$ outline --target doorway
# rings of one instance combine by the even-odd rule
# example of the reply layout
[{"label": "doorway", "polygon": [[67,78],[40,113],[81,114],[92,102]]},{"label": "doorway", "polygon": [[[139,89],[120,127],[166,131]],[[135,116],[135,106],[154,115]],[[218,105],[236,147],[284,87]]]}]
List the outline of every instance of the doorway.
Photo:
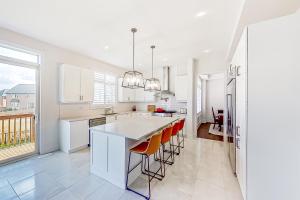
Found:
[{"label": "doorway", "polygon": [[38,122],[37,117],[39,114],[39,59],[39,55],[27,52],[27,51],[4,45],[0,45],[0,164],[4,164],[28,156],[38,153],[38,130],[37,132]]},{"label": "doorway", "polygon": [[223,131],[224,123],[225,95],[225,84],[224,73],[216,73],[212,74],[200,74],[201,88],[201,111],[198,118],[199,118],[197,137],[207,139],[220,141],[224,141],[224,129]]}]

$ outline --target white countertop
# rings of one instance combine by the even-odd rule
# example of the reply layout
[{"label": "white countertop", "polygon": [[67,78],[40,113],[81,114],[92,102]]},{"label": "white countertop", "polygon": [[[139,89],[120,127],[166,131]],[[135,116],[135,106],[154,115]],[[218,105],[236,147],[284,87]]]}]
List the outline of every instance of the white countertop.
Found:
[{"label": "white countertop", "polygon": [[152,116],[150,117],[132,117],[127,119],[119,120],[115,121],[115,122],[90,128],[93,131],[97,131],[122,136],[130,139],[139,140],[150,135],[151,134],[161,129],[171,123],[179,119],[179,117],[162,117]]},{"label": "white countertop", "polygon": [[71,121],[76,121],[87,120],[96,118],[107,117],[104,115],[100,115],[100,114],[98,115],[83,116],[71,117],[64,117],[59,119],[61,120],[68,121],[73,122]]},{"label": "white countertop", "polygon": [[[76,121],[87,120],[97,118],[113,116],[118,115],[126,114],[143,113],[151,113],[153,112],[143,111],[124,111],[126,112],[122,111],[124,112],[119,112],[115,114],[109,115],[100,114],[94,115],[82,116],[68,117],[64,117],[60,118],[60,120],[69,121],[69,122]],[[185,114],[175,113],[176,115],[185,116],[187,115]]]}]

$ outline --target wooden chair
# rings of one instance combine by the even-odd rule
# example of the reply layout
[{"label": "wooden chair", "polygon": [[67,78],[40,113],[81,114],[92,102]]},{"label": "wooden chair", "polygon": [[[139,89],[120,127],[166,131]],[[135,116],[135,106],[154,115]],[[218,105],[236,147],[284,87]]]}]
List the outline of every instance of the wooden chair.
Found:
[{"label": "wooden chair", "polygon": [[214,124],[213,128],[215,128],[215,125],[218,124],[219,125],[219,129],[221,132],[221,127],[223,124],[223,117],[216,116],[214,110],[212,106],[212,112],[214,121],[213,124]]}]

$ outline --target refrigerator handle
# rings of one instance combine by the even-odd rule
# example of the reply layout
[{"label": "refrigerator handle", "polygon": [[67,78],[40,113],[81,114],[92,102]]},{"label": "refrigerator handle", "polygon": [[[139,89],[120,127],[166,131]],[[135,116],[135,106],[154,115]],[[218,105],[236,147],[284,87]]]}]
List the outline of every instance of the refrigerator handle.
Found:
[{"label": "refrigerator handle", "polygon": [[240,149],[240,138],[236,138],[236,148],[239,149]]},{"label": "refrigerator handle", "polygon": [[240,131],[240,126],[236,126],[236,135],[239,136],[240,136],[240,134],[239,129]]}]

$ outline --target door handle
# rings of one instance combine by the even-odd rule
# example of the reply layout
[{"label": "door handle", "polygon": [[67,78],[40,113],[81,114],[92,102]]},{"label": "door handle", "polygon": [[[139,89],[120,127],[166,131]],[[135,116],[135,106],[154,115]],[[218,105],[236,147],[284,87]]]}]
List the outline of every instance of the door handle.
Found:
[{"label": "door handle", "polygon": [[240,136],[240,134],[239,129],[240,131],[240,126],[236,126],[236,135],[239,136]]},{"label": "door handle", "polygon": [[236,66],[236,76],[240,76],[241,75],[240,71],[240,67],[242,66]]},{"label": "door handle", "polygon": [[236,138],[236,148],[239,149],[240,149],[240,139],[238,138]]}]

